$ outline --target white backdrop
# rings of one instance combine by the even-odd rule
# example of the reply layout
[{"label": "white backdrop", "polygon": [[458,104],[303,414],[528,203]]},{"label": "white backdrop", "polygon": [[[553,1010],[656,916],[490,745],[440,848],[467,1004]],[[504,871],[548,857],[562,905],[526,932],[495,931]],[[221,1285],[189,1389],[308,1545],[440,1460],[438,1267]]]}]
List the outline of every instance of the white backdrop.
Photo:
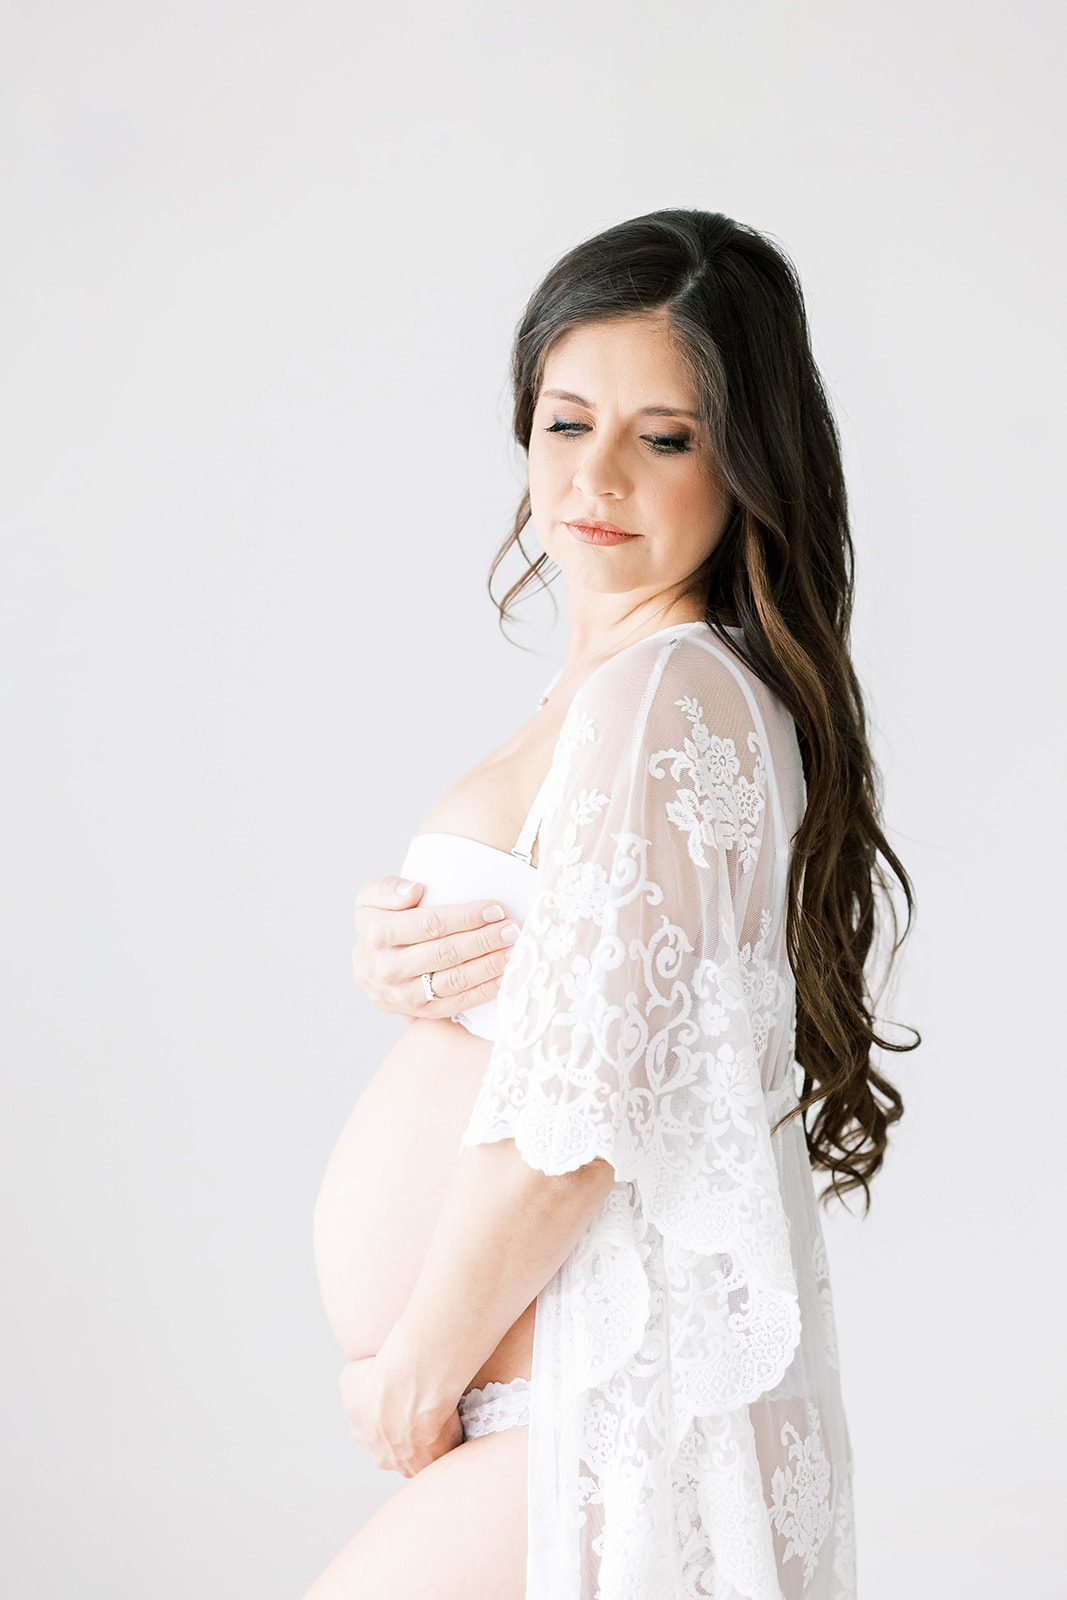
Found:
[{"label": "white backdrop", "polygon": [[835,1220],[830,1237],[858,1479],[862,1600],[1047,1600],[1067,1594],[1061,1284],[1063,845],[1061,478],[1051,452],[1064,431],[1063,9],[1040,3],[658,0],[277,5],[276,0],[26,0],[3,8],[3,523],[4,1165],[3,1588],[23,1600],[293,1600],[399,1480],[377,1474],[348,1437],[311,1263],[310,1213],[322,1168],[349,1107],[401,1025],[372,1011],[349,978],[350,905],[361,880],[394,869],[428,802],[522,719],[565,648],[546,604],[531,607],[526,654],[499,637],[484,577],[520,489],[507,431],[508,340],[526,295],[561,251],[608,224],[665,205],[718,209],[775,234],[799,264],[819,357],[845,436],[861,569],[855,656],[871,699],[893,836],[916,880],[921,912],[894,1009],[925,1032],[923,1050],[895,1064],[909,1108],[867,1221]]}]

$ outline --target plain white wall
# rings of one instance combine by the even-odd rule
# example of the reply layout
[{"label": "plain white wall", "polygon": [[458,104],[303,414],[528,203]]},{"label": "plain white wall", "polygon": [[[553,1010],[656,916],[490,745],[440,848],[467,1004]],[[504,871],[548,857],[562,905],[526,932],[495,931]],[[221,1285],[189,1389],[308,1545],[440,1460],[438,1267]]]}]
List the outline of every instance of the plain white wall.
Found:
[{"label": "plain white wall", "polygon": [[870,697],[894,837],[916,880],[921,912],[894,1008],[927,1042],[896,1067],[909,1107],[868,1221],[836,1220],[829,1229],[858,1479],[863,1600],[1047,1600],[1067,1593],[1061,1291],[1063,802],[1061,481],[1051,454],[1063,431],[1062,8],[975,0],[723,4],[721,0],[389,4],[25,0],[3,10],[3,612],[5,1240],[3,1568],[20,1600],[291,1600],[400,1480],[377,1474],[349,1439],[335,1394],[339,1361],[318,1302],[308,1231],[317,1182],[346,1113],[400,1025],[373,1012],[349,978],[350,905],[361,880],[398,867],[407,838],[433,797],[512,729],[563,653],[548,606],[532,606],[527,655],[500,639],[484,578],[520,488],[507,430],[506,360],[512,327],[533,284],[563,249],[612,222],[668,204],[718,209],[774,233],[796,259],[847,451],[861,573],[855,656]]}]

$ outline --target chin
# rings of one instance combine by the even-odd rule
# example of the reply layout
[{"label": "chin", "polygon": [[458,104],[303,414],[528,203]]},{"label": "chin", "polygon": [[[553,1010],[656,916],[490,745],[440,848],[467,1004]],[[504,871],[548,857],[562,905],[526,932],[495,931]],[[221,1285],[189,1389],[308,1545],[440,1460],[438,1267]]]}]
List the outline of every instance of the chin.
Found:
[{"label": "chin", "polygon": [[584,581],[596,576],[614,586],[612,575],[624,571],[632,575],[645,566],[645,553],[644,541],[599,546],[591,544],[582,544],[567,533],[563,539],[556,538],[541,546],[566,575],[572,574]]},{"label": "chin", "polygon": [[561,568],[567,587],[576,592],[580,590],[588,593],[607,594],[623,594],[638,590],[647,590],[650,581],[633,568],[623,569],[621,565],[613,572],[596,570],[592,562],[579,565],[556,562]]}]

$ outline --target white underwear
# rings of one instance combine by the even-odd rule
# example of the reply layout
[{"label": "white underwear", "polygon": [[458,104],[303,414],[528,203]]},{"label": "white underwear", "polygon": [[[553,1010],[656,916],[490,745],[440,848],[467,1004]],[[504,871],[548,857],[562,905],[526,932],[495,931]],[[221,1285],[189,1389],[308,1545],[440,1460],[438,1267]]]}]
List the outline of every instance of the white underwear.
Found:
[{"label": "white underwear", "polygon": [[489,1382],[482,1388],[474,1388],[462,1395],[457,1405],[465,1440],[492,1432],[529,1424],[529,1401],[530,1381],[522,1376],[507,1382]]}]

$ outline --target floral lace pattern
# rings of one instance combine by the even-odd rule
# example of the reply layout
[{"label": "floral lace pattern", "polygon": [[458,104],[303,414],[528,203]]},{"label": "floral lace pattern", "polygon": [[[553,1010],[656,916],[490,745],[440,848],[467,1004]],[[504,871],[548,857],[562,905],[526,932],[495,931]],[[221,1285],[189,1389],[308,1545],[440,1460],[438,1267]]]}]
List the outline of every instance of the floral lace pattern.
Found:
[{"label": "floral lace pattern", "polygon": [[684,711],[692,727],[692,737],[683,741],[683,748],[662,750],[651,757],[649,771],[660,777],[660,763],[671,758],[671,776],[676,782],[684,771],[689,775],[692,787],[678,789],[675,800],[666,805],[667,817],[686,834],[691,860],[703,868],[710,866],[703,847],[713,845],[735,850],[742,869],[748,870],[755,864],[759,847],[758,826],[763,812],[766,778],[757,735],[750,730],[747,740],[749,750],[756,756],[752,780],[744,777],[733,739],[710,734],[703,720],[704,710],[697,700],[688,696],[676,702]]},{"label": "floral lace pattern", "polygon": [[816,1559],[830,1529],[830,1502],[831,1468],[823,1450],[818,1412],[810,1402],[807,1407],[808,1430],[803,1437],[792,1423],[786,1423],[781,1430],[781,1442],[787,1447],[788,1463],[774,1471],[772,1482],[771,1523],[786,1541],[783,1562],[795,1557],[802,1562],[805,1587],[809,1584],[814,1573]]},{"label": "floral lace pattern", "polygon": [[[818,1553],[830,1539],[829,1472],[844,1471],[836,1389],[828,1390],[822,1326],[801,1327],[800,1304],[815,1298],[813,1250],[798,1247],[817,1223],[799,1119],[770,1134],[790,1095],[795,992],[786,953],[783,879],[775,864],[798,823],[802,783],[792,721],[701,623],[682,638],[644,640],[599,667],[574,698],[557,741],[541,825],[537,890],[499,987],[499,1030],[463,1143],[512,1138],[530,1166],[559,1175],[600,1157],[614,1165],[617,1183],[565,1263],[538,1297],[530,1413],[530,1600],[781,1600],[790,1571],[802,1571],[808,1600],[831,1600]],[[758,1410],[770,1393],[801,1381],[810,1410],[807,1432],[766,1427]]]}]

